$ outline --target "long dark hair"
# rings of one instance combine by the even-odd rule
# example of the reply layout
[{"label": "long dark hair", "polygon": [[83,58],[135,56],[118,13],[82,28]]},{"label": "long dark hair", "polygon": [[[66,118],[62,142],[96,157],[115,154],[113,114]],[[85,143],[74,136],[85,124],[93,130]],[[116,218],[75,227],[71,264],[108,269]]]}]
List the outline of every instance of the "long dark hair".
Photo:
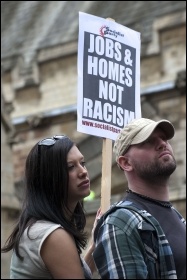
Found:
[{"label": "long dark hair", "polygon": [[70,210],[67,205],[68,199],[68,188],[69,178],[67,162],[67,155],[70,150],[75,144],[72,140],[67,137],[63,138],[58,140],[51,146],[41,145],[36,144],[31,150],[26,160],[24,186],[25,184],[25,195],[21,212],[17,223],[12,233],[7,240],[4,247],[1,250],[1,252],[7,252],[14,248],[18,257],[22,259],[21,255],[19,253],[19,245],[20,239],[25,229],[31,227],[33,223],[39,220],[45,220],[60,224],[67,231],[74,236],[75,242],[80,255],[87,243],[87,235],[84,231],[86,220],[82,202],[78,202],[72,216],[71,222],[67,217],[67,214]]}]

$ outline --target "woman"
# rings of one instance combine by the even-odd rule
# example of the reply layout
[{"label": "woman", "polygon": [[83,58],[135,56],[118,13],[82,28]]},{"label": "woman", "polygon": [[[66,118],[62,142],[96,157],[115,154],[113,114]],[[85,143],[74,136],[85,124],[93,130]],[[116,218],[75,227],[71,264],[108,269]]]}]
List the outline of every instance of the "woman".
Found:
[{"label": "woman", "polygon": [[[91,279],[95,266],[93,261],[92,254],[94,247],[94,243],[91,244],[84,259],[80,257],[83,248],[85,249],[87,242],[87,236],[84,230],[86,220],[82,203],[82,200],[90,194],[90,183],[83,155],[68,136],[55,136],[53,137],[44,139],[37,143],[31,150],[26,160],[25,175],[25,196],[21,213],[17,224],[1,251],[7,252],[13,249],[10,270],[10,279],[17,279]],[[99,209],[96,218],[101,213]],[[96,224],[96,219],[94,225]]]}]

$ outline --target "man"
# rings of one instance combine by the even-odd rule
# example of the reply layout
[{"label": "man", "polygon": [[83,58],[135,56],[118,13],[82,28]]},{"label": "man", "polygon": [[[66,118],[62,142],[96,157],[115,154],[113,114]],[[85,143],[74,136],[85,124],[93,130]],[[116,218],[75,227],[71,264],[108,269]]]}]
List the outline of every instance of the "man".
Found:
[{"label": "man", "polygon": [[167,120],[161,120],[157,122],[149,119],[141,118],[133,121],[124,127],[114,143],[114,152],[116,156],[117,165],[124,173],[128,182],[128,187],[127,194],[124,200],[113,207],[104,215],[101,223],[97,226],[95,234],[96,242],[96,247],[93,255],[97,269],[102,279],[186,279],[186,225],[185,221],[178,211],[174,208],[169,200],[169,187],[168,183],[170,176],[176,169],[176,162],[174,157],[172,148],[168,140],[174,136],[175,131],[173,125]]}]

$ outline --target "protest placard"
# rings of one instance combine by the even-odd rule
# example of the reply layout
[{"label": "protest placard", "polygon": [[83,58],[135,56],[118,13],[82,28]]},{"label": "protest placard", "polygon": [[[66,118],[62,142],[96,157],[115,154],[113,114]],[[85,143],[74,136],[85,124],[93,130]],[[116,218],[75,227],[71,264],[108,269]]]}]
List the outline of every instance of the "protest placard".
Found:
[{"label": "protest placard", "polygon": [[123,127],[133,119],[141,117],[140,94],[140,33],[126,27],[115,22],[85,13],[79,12],[79,28],[78,51],[78,87],[77,110],[77,130],[81,132],[114,140],[116,139],[117,135]]}]

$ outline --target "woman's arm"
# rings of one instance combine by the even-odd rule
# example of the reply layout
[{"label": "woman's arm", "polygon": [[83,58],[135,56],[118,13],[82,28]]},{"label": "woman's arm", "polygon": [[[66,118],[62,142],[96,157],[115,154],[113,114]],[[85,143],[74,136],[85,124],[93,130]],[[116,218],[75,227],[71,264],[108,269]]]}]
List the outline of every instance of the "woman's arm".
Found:
[{"label": "woman's arm", "polygon": [[61,228],[58,228],[49,235],[44,242],[41,249],[41,256],[44,263],[54,279],[85,279],[83,270],[78,252],[76,246],[75,242],[71,235]]}]

